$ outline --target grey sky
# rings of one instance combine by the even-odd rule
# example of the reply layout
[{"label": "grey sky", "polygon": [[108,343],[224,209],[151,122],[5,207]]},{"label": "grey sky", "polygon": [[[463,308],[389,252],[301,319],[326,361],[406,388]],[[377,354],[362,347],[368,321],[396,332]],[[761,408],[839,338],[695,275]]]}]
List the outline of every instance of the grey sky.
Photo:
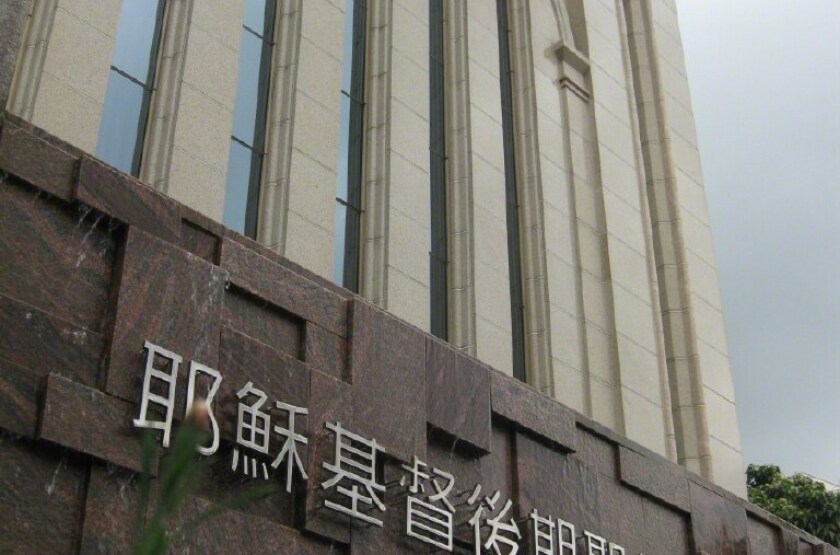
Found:
[{"label": "grey sky", "polygon": [[840,476],[840,0],[677,0],[680,22],[714,236],[745,462],[779,464],[785,472],[804,471],[837,483]]}]

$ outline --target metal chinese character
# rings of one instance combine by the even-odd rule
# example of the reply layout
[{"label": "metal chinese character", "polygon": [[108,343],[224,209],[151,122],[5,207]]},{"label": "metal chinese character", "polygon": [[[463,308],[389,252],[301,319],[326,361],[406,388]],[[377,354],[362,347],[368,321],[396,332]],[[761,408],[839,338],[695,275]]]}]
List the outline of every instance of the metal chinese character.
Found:
[{"label": "metal chinese character", "polygon": [[[411,480],[408,490],[413,496],[407,497],[406,526],[408,535],[426,543],[439,547],[451,552],[453,547],[453,520],[455,509],[447,498],[449,493],[454,485],[454,476],[438,469],[434,468],[431,475],[423,471],[428,466],[415,456],[411,466],[402,465],[402,468],[410,472]],[[435,493],[428,496],[428,502],[418,496],[425,493],[423,481],[430,480]],[[406,486],[406,475],[399,480],[402,486]],[[441,503],[442,508],[433,503]],[[435,478],[442,478],[442,481]]]},{"label": "metal chinese character", "polygon": [[[172,352],[145,340],[144,348],[147,352],[141,404],[140,413],[137,419],[133,420],[134,426],[140,428],[157,429],[163,431],[162,444],[166,449],[169,445],[171,431],[178,370],[183,358]],[[149,404],[157,405],[163,412],[163,417],[153,420],[149,418]],[[169,371],[155,367],[156,356],[169,360]],[[161,395],[152,391],[153,385],[164,388],[165,393]]]},{"label": "metal chinese character", "polygon": [[212,408],[212,402],[219,388],[222,378],[221,374],[216,370],[204,365],[192,361],[190,365],[186,409],[186,413],[189,414],[195,402],[195,396],[196,384],[199,374],[205,374],[211,377],[213,381],[207,394],[204,400],[209,420],[211,437],[211,443],[209,447],[199,446],[198,449],[201,454],[207,456],[212,455],[218,449],[219,443],[219,427]]},{"label": "metal chinese character", "polygon": [[279,426],[274,426],[274,431],[285,438],[284,444],[280,452],[271,465],[275,469],[288,457],[288,461],[286,467],[286,491],[291,493],[291,486],[294,467],[297,467],[304,481],[308,478],[297,450],[297,443],[307,446],[308,442],[306,437],[295,432],[295,415],[308,415],[308,409],[291,405],[278,401],[275,404],[277,408],[288,412],[288,430]]},{"label": "metal chinese character", "polygon": [[558,555],[576,555],[576,545],[575,526],[572,524],[558,518],[557,521],[558,551]]},{"label": "metal chinese character", "polygon": [[532,523],[532,531],[533,551],[534,555],[555,555],[555,536],[554,534],[555,524],[550,517],[540,517],[535,507],[529,516]]},{"label": "metal chinese character", "polygon": [[[270,415],[260,410],[267,401],[267,397],[264,392],[254,387],[250,381],[236,394],[240,401],[238,410],[237,443],[233,453],[232,469],[236,471],[239,465],[240,454],[239,446],[250,449],[262,454],[268,454],[269,446]],[[257,457],[242,454],[244,474],[257,478],[258,463],[261,466],[263,478],[268,479],[266,462],[258,461]],[[244,404],[241,400],[252,395],[258,399],[251,405]]]},{"label": "metal chinese character", "polygon": [[[497,490],[493,495],[484,497],[478,508],[468,522],[473,526],[475,555],[480,555],[482,546],[486,551],[492,549],[496,555],[502,555],[502,545],[508,546],[510,550],[506,555],[515,555],[519,549],[518,540],[522,538],[517,525],[512,516],[508,521],[504,521],[506,515],[511,508],[512,502],[507,500],[500,511],[492,518],[485,518],[485,511],[495,511],[501,493]],[[477,502],[482,487],[478,485],[468,500],[468,504],[472,505]],[[481,529],[484,524],[490,527],[490,533],[482,545],[481,534]]]},{"label": "metal chinese character", "polygon": [[451,552],[453,548],[453,514],[432,504],[415,497],[407,497],[407,535],[429,544]]},{"label": "metal chinese character", "polygon": [[604,538],[584,530],[584,535],[586,539],[587,555],[608,555],[608,546],[607,542]]},{"label": "metal chinese character", "polygon": [[[385,486],[377,483],[375,473],[377,451],[381,450],[375,439],[369,440],[344,429],[341,424],[328,422],[324,426],[335,433],[334,463],[323,462],[322,466],[335,475],[320,485],[324,490],[336,486],[337,492],[349,498],[350,507],[327,500],[324,506],[365,522],[381,527],[382,521],[366,514],[360,510],[359,504],[369,505],[371,510],[375,508],[382,512],[387,509],[377,496],[377,492],[385,492]],[[349,488],[341,484],[342,480],[351,482]],[[364,492],[360,491],[360,487],[364,488]]]}]

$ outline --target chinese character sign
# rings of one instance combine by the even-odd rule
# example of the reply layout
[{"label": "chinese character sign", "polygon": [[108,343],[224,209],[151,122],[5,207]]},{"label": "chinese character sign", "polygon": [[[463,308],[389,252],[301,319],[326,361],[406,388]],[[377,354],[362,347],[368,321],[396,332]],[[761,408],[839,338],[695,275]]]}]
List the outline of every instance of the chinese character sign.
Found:
[{"label": "chinese character sign", "polygon": [[[405,493],[405,535],[435,550],[454,551],[456,541],[476,554],[517,555],[524,543],[532,555],[625,555],[625,548],[587,530],[578,535],[574,524],[540,513],[535,507],[517,522],[512,499],[504,499],[500,491],[482,495],[481,483],[454,495],[455,476],[445,470],[431,466],[414,455],[412,462],[398,465],[403,472],[398,483]],[[310,440],[299,431],[300,419],[309,416],[309,410],[270,396],[249,380],[230,398],[237,404],[235,433],[232,437],[231,469],[252,478],[270,480],[275,470],[289,494],[296,474],[303,480],[308,480],[302,457]],[[380,482],[382,446],[373,438],[366,438],[347,429],[339,422],[326,422],[325,427],[334,437],[332,460],[320,463],[330,476],[318,486],[329,493],[323,507],[350,517],[351,521],[381,527],[387,508],[383,500],[387,487]],[[146,340],[144,347],[146,353],[139,414],[133,421],[135,427],[160,431],[163,448],[169,447],[180,369],[184,361],[181,356]],[[206,408],[206,425],[210,434],[209,444],[197,446],[200,455],[209,456],[217,452],[221,443],[220,425],[212,408],[223,379],[219,371],[191,360],[187,380],[186,413],[200,401]],[[458,523],[453,499],[461,499],[459,506],[471,516]],[[197,393],[199,380],[205,385],[203,399]],[[526,525],[524,534],[519,525]]]},{"label": "chinese character sign", "polygon": [[385,492],[385,486],[376,481],[376,456],[381,450],[375,440],[369,440],[344,429],[340,423],[327,423],[325,427],[335,433],[334,459],[332,463],[324,462],[322,466],[334,476],[320,485],[324,489],[336,488],[337,493],[347,498],[349,505],[345,505],[329,500],[325,501],[325,506],[359,520],[381,527],[382,521],[362,511],[371,508],[383,512],[387,509],[377,495]]}]

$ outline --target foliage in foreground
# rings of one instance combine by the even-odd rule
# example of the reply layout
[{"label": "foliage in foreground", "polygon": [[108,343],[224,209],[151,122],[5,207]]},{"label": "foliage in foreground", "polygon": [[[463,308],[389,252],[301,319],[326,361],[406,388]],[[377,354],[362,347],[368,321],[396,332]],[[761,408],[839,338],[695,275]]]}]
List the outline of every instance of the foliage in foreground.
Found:
[{"label": "foliage in foreground", "polygon": [[829,491],[824,484],[803,474],[795,474],[791,476],[784,476],[777,465],[757,465],[749,464],[747,471],[748,497],[751,502],[830,544],[840,547],[840,490]]},{"label": "foliage in foreground", "polygon": [[205,444],[209,435],[206,431],[206,414],[192,414],[176,429],[172,445],[161,459],[159,476],[153,489],[150,469],[156,453],[160,453],[151,430],[146,430],[143,438],[138,511],[136,516],[133,555],[164,555],[173,541],[177,541],[225,510],[241,508],[246,503],[266,498],[280,491],[273,483],[257,485],[229,498],[226,502],[219,503],[212,509],[201,512],[188,519],[180,518],[178,514],[188,498],[196,494],[203,479],[207,479],[210,473],[210,460],[197,455],[198,446]]}]

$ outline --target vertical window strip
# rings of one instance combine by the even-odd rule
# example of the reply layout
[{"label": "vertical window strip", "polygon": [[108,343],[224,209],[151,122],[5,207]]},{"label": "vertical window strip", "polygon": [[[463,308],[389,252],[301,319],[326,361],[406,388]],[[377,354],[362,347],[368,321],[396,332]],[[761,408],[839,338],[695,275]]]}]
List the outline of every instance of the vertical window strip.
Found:
[{"label": "vertical window strip", "polygon": [[276,5],[276,0],[248,0],[246,4],[238,66],[236,94],[228,167],[224,213],[223,220],[226,225],[252,238],[256,237],[258,208],[263,160],[265,152],[265,138],[274,26]]},{"label": "vertical window strip", "polygon": [[337,183],[337,198],[335,256],[334,263],[335,281],[351,291],[359,292],[360,241],[362,208],[363,140],[364,110],[364,84],[366,44],[366,0],[346,0],[341,98],[341,131]]},{"label": "vertical window strip", "polygon": [[507,0],[497,0],[497,11],[500,65],[500,76],[503,134],[507,225],[512,336],[513,368],[514,377],[522,381],[526,381],[524,329],[524,314],[519,219],[519,207],[516,178],[514,136],[510,43],[510,32],[508,6]]},{"label": "vertical window strip", "polygon": [[124,0],[120,16],[114,48],[114,56],[108,82],[96,150],[96,156],[123,171],[138,177],[139,173],[150,102],[154,84],[156,63],[165,9],[165,0]]},{"label": "vertical window strip", "polygon": [[444,76],[444,25],[443,0],[430,0],[429,7],[430,104],[430,196],[431,234],[430,267],[430,333],[443,339],[447,339],[448,310],[447,305],[447,268],[448,262],[447,227],[445,117]]}]

